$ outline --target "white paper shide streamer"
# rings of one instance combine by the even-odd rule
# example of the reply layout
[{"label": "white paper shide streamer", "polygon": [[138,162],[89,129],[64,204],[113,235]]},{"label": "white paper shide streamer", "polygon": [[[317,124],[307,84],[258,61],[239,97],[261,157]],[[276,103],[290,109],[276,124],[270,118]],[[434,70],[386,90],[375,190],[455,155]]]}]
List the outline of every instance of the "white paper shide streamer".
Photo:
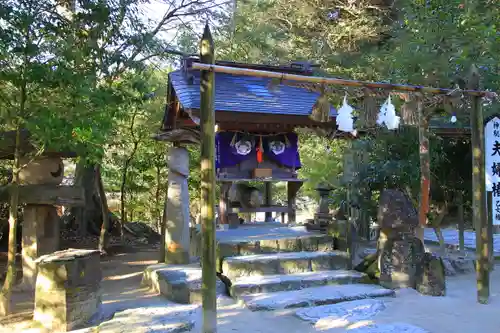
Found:
[{"label": "white paper shide streamer", "polygon": [[353,124],[353,118],[352,113],[354,109],[347,103],[347,96],[344,96],[343,103],[339,110],[338,109],[338,114],[336,118],[336,123],[337,125],[339,130],[345,132],[352,132],[354,131]]},{"label": "white paper shide streamer", "polygon": [[377,124],[381,126],[384,124],[389,130],[393,130],[399,127],[400,119],[400,117],[396,115],[396,112],[395,107],[392,103],[390,95],[382,106],[378,115],[377,122]]}]

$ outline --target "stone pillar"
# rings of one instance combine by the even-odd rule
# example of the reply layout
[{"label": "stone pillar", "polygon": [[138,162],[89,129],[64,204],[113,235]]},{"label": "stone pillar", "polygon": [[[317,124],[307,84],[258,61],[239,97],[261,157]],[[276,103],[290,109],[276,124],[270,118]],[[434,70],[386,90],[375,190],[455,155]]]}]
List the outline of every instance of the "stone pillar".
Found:
[{"label": "stone pillar", "polygon": [[190,242],[189,225],[190,214],[189,207],[189,192],[187,178],[189,174],[189,153],[185,147],[172,147],[169,152],[168,157],[168,165],[169,169],[168,180],[168,193],[166,207],[166,228],[165,239],[166,255],[165,262],[172,264],[188,264],[190,260],[189,249]]},{"label": "stone pillar", "polygon": [[30,204],[25,207],[24,211],[22,231],[22,253],[23,279],[22,288],[30,290],[34,288],[36,280],[37,268],[35,261],[39,256],[57,251],[59,246],[59,218],[55,207],[48,205],[34,205]]},{"label": "stone pillar", "polygon": [[[35,261],[39,256],[53,252],[58,250],[60,241],[59,226],[59,220],[56,207],[49,205],[28,204],[24,209],[23,223],[22,228],[22,256],[23,274],[22,289],[33,290],[35,286],[37,271]],[[64,174],[64,165],[61,158],[40,157],[33,161],[25,159],[20,162],[28,165],[20,171],[20,183],[23,185],[39,185],[43,184],[52,185],[59,185],[62,181]]]},{"label": "stone pillar", "polygon": [[101,287],[102,273],[100,265],[100,252],[96,250],[88,250],[68,249],[43,256],[37,259],[39,273],[36,282],[34,320],[50,331],[65,332],[80,328],[99,312],[101,304]]}]

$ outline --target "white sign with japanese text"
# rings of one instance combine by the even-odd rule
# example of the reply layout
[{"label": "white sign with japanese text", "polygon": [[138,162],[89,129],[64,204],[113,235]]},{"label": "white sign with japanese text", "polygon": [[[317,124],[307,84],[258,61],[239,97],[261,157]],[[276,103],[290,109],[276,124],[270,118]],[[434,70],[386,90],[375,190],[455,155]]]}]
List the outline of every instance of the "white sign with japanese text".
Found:
[{"label": "white sign with japanese text", "polygon": [[500,225],[500,120],[498,117],[494,117],[486,123],[484,131],[485,139],[485,167],[486,187],[486,191],[492,192],[492,207],[488,209],[492,209],[493,225]]}]

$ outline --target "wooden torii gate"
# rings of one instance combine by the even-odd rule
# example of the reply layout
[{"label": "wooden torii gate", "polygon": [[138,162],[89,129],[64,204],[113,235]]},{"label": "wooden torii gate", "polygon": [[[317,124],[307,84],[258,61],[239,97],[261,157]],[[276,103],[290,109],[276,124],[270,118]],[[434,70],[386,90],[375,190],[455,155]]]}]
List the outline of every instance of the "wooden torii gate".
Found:
[{"label": "wooden torii gate", "polygon": [[[471,128],[473,196],[472,198],[474,223],[478,234],[476,247],[477,255],[477,297],[479,303],[487,303],[489,296],[489,281],[491,242],[492,237],[491,230],[488,226],[488,219],[486,207],[486,199],[483,114],[481,101],[483,97],[497,97],[496,93],[479,90],[479,75],[474,65],[471,71],[468,86],[466,90],[359,81],[337,78],[317,77],[215,65],[214,44],[208,23],[205,27],[200,46],[200,63],[192,63],[192,69],[201,71],[200,91],[201,95],[200,116],[201,138],[201,187],[202,253],[203,333],[216,333],[216,301],[215,206],[215,145],[214,86],[214,73],[221,73],[277,79],[283,84],[296,83],[316,84],[323,88],[329,86],[341,86],[383,90],[387,92],[411,94],[416,97],[420,120],[419,127],[425,126],[422,99],[425,94],[443,96],[443,101],[458,96],[470,97]],[[421,197],[419,205],[419,219],[421,226],[425,227],[429,205],[430,177],[429,144],[425,129],[420,133],[421,175]]]}]

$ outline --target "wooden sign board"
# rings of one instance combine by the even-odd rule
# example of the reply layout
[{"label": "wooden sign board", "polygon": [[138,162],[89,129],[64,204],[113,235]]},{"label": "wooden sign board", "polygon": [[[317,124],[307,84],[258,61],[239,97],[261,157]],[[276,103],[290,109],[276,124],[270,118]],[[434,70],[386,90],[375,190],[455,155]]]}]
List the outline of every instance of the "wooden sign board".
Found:
[{"label": "wooden sign board", "polygon": [[487,208],[491,210],[490,215],[492,218],[493,225],[500,225],[500,115],[496,115],[489,118],[485,123],[484,133],[485,141],[485,168],[486,190],[488,192],[492,192],[492,206]]}]

